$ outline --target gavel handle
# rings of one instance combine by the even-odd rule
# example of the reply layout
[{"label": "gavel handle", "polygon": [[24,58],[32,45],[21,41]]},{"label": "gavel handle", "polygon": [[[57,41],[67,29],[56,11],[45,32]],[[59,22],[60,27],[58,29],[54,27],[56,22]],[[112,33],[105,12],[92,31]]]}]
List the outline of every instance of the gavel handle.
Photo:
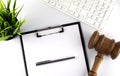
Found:
[{"label": "gavel handle", "polygon": [[95,58],[94,64],[91,71],[89,72],[89,76],[97,76],[97,72],[100,65],[103,59],[104,54],[98,53],[97,54]]}]

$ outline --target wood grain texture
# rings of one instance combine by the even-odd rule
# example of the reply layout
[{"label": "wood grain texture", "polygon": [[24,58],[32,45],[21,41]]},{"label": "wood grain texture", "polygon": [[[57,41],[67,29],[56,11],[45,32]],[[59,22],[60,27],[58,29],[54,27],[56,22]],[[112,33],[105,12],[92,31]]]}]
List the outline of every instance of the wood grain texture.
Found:
[{"label": "wood grain texture", "polygon": [[97,55],[96,55],[94,63],[92,68],[90,72],[89,71],[89,76],[97,76],[97,72],[101,63],[103,59],[104,55],[110,55],[112,59],[116,59],[118,56],[120,52],[120,42],[115,42],[115,40],[114,39],[110,39],[104,36],[105,35],[100,35],[98,31],[95,31],[91,37],[88,44],[88,48],[90,49],[95,48],[96,52],[97,50]]}]

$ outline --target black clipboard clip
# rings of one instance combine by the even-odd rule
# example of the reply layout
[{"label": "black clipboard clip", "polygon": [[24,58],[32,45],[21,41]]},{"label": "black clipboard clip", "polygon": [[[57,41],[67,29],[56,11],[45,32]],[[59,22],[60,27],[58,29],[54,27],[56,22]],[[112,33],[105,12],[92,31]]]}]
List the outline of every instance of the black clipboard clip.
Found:
[{"label": "black clipboard clip", "polygon": [[[37,30],[36,37],[41,37],[50,35],[59,33],[63,33],[64,31],[64,30],[63,26],[58,26],[60,27],[57,26],[53,26],[55,27],[50,27],[42,29],[43,30]],[[40,31],[40,33],[38,32]]]}]

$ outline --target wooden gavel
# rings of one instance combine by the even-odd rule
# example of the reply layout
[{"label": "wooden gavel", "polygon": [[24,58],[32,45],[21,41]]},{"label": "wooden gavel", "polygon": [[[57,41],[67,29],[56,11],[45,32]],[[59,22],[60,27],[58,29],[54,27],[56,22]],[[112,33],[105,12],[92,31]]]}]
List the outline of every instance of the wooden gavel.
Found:
[{"label": "wooden gavel", "polygon": [[120,52],[120,42],[115,42],[115,40],[114,39],[110,39],[106,37],[103,35],[99,35],[99,32],[97,31],[95,31],[91,37],[89,42],[88,47],[89,49],[94,48],[95,48],[95,49],[97,52],[97,54],[95,58],[94,64],[91,71],[89,72],[89,76],[97,76],[97,71],[103,59],[103,56],[106,55],[110,55],[112,59],[113,59],[117,58]]}]

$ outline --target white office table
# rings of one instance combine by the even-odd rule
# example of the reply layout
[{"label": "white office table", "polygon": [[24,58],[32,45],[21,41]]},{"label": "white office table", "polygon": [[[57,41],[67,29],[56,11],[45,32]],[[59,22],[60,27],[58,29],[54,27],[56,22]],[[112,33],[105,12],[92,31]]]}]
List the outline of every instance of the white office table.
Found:
[{"label": "white office table", "polygon": [[[62,24],[67,23],[78,21],[78,20],[75,19],[56,10],[44,4],[42,1],[38,0],[16,0],[18,1],[18,5],[20,5],[24,4],[24,7],[20,14],[21,16],[21,18],[26,18],[26,23],[22,26],[21,31],[22,32],[33,30],[38,28],[42,28],[54,25],[58,25]],[[0,42],[0,51],[1,49],[0,58],[1,62],[0,63],[0,75],[3,76],[26,76],[25,72],[24,65],[21,48],[20,45],[19,37],[17,37],[7,42],[5,41]],[[109,38],[114,39],[117,41],[119,41],[120,39],[120,32],[119,28],[120,22],[119,23],[120,17],[120,0],[117,0],[116,6],[115,7],[106,25],[107,25],[103,31],[99,33],[104,34]],[[103,61],[100,67],[98,72],[98,76],[120,76],[120,71],[119,73],[120,67],[120,55],[116,60],[112,60],[109,56],[105,56]],[[84,23],[81,22],[84,35],[87,52],[88,58],[89,63],[90,67],[91,68],[93,64],[95,56],[96,56],[96,51],[93,49],[88,49],[87,44],[88,46],[89,39],[92,34],[96,29],[92,28]],[[17,49],[19,50],[14,50]]]}]

